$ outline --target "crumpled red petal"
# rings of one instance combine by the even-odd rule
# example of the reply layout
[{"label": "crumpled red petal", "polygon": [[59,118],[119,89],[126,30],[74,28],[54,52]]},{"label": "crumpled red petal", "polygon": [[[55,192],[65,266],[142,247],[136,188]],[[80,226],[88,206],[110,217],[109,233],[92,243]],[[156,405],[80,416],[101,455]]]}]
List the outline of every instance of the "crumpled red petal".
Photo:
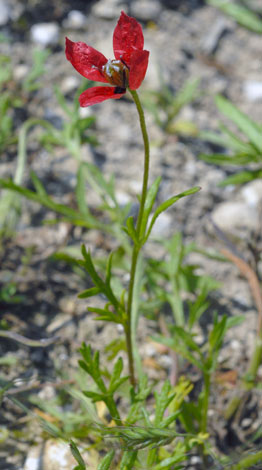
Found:
[{"label": "crumpled red petal", "polygon": [[141,25],[137,22],[135,18],[130,17],[122,11],[116,27],[113,34],[113,48],[116,60],[121,58],[127,66],[129,66],[130,57],[133,51],[138,50],[142,51],[144,44],[144,39]]},{"label": "crumpled red petal", "polygon": [[79,102],[81,107],[87,107],[104,101],[110,99],[118,99],[122,97],[125,93],[126,92],[125,90],[120,92],[118,91],[123,90],[116,87],[107,87],[100,86],[96,87],[93,87],[86,90],[81,94],[79,98]]},{"label": "crumpled red petal", "polygon": [[65,52],[67,58],[78,72],[86,78],[90,80],[102,82],[107,83],[107,80],[101,72],[102,66],[106,64],[107,60],[104,55],[95,49],[89,46],[82,42],[74,42],[66,38],[66,48]]},{"label": "crumpled red petal", "polygon": [[149,51],[144,50],[142,51],[134,51],[131,56],[130,59],[130,63],[129,68],[130,66],[129,77],[129,87],[131,90],[135,90],[140,87],[141,84],[145,76],[147,70],[148,64],[149,55]]}]

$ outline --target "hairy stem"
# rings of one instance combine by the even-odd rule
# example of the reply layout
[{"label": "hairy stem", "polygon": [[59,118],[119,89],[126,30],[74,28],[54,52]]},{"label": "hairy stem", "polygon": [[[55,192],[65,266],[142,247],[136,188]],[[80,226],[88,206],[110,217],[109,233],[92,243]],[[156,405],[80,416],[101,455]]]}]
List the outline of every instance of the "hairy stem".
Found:
[{"label": "hairy stem", "polygon": [[144,166],[142,190],[141,195],[139,211],[136,228],[139,244],[134,244],[133,248],[131,266],[129,287],[127,305],[127,321],[125,327],[126,340],[128,356],[129,366],[130,380],[133,386],[136,382],[135,378],[134,363],[132,342],[131,321],[134,286],[138,259],[142,244],[142,235],[141,231],[143,218],[148,185],[149,169],[149,141],[146,126],[144,114],[137,92],[134,90],[129,90],[135,103],[138,112],[144,145]]}]

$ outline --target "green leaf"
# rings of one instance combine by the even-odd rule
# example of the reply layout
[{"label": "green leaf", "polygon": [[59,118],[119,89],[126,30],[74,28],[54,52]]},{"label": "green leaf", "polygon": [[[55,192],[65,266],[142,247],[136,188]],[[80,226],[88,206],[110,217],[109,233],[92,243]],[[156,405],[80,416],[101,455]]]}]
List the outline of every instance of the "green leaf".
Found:
[{"label": "green leaf", "polygon": [[129,451],[124,451],[121,461],[119,470],[133,470],[137,455],[137,451],[133,450]]},{"label": "green leaf", "polygon": [[235,155],[221,154],[218,153],[214,154],[200,154],[199,157],[200,158],[208,163],[210,163],[216,165],[242,165],[249,164],[251,161],[250,154],[233,154]]},{"label": "green leaf", "polygon": [[144,244],[146,242],[151,232],[155,222],[161,213],[168,209],[170,207],[180,199],[186,196],[188,196],[194,194],[200,190],[201,188],[198,186],[192,188],[172,197],[166,201],[161,204],[156,210],[153,216],[146,235],[144,240]]},{"label": "green leaf", "polygon": [[79,294],[78,293],[78,298],[84,299],[82,298],[88,298],[96,295],[100,293],[101,291],[100,289],[96,287],[93,287],[86,290],[85,290]]},{"label": "green leaf", "polygon": [[64,216],[76,225],[84,226],[90,228],[97,227],[97,220],[93,217],[87,218],[83,218],[82,215],[73,209],[65,205],[55,202],[50,196],[37,194],[37,193],[21,186],[15,184],[10,180],[0,179],[0,186],[20,194],[28,199],[38,203],[47,208]]},{"label": "green leaf", "polygon": [[222,10],[226,14],[230,16],[238,22],[242,26],[248,29],[257,33],[262,34],[262,22],[260,18],[251,10],[237,3],[234,3],[230,0],[207,0],[209,4]]},{"label": "green leaf", "polygon": [[82,133],[91,126],[95,123],[96,119],[96,117],[94,116],[89,116],[89,117],[77,119],[75,125],[76,128]]},{"label": "green leaf", "polygon": [[225,134],[226,147],[229,147],[234,150],[238,153],[246,154],[250,156],[250,160],[253,154],[255,159],[256,153],[252,145],[242,140],[234,133],[227,128],[224,124],[220,123],[220,127],[221,131]]},{"label": "green leaf", "polygon": [[112,263],[114,252],[111,252],[107,260],[106,267],[106,279],[105,283],[108,285],[110,285],[111,276],[112,268]]},{"label": "green leaf", "polygon": [[96,350],[92,357],[91,345],[87,346],[83,343],[80,349],[80,352],[84,360],[79,360],[79,364],[81,368],[91,376],[103,394],[107,394],[107,389],[101,376],[99,352],[97,351]]},{"label": "green leaf", "polygon": [[40,196],[46,197],[47,195],[47,193],[42,183],[35,173],[32,170],[30,173],[30,176],[36,191]]},{"label": "green leaf", "polygon": [[201,356],[201,351],[199,347],[195,342],[193,339],[192,334],[187,332],[184,328],[178,326],[174,326],[173,328],[174,336],[178,335],[179,337],[187,346],[189,348],[196,352]]},{"label": "green leaf", "polygon": [[73,456],[79,465],[79,470],[86,470],[86,466],[84,461],[75,443],[71,440],[70,443],[70,449]]},{"label": "green leaf", "polygon": [[212,350],[214,351],[220,348],[221,345],[227,329],[226,323],[227,325],[227,319],[226,315],[224,315],[221,320],[217,322],[215,321],[212,331],[210,332],[209,339],[209,343]]},{"label": "green leaf", "polygon": [[105,199],[105,194],[109,196],[114,205],[117,206],[117,202],[115,197],[114,180],[114,175],[107,181],[101,171],[97,166],[87,162],[85,162],[82,164],[85,171],[85,175],[89,183],[95,190],[97,194],[99,194],[102,199]]},{"label": "green leaf", "polygon": [[177,338],[168,338],[161,335],[156,335],[158,336],[153,336],[152,339],[173,349],[174,350],[183,357],[194,365],[201,370],[205,369],[204,368],[203,359],[201,354],[201,360],[197,359],[195,355],[191,353],[188,346],[185,342],[177,340],[179,339]]},{"label": "green leaf", "polygon": [[134,223],[134,219],[131,215],[127,220],[126,223],[126,227],[123,227],[123,229],[129,236],[133,241],[136,245],[138,242],[137,232]]},{"label": "green leaf", "polygon": [[109,470],[115,454],[115,452],[116,451],[112,450],[106,454],[104,458],[103,458],[98,466],[97,470]]},{"label": "green leaf", "polygon": [[155,426],[160,426],[163,419],[164,413],[167,407],[174,397],[174,394],[170,395],[171,390],[171,386],[169,381],[167,379],[164,384],[160,393],[160,395],[157,391],[155,394],[156,405],[155,418],[154,422]]},{"label": "green leaf", "polygon": [[183,452],[180,454],[175,453],[175,455],[171,457],[166,458],[154,467],[154,470],[162,470],[166,469],[168,470],[174,467],[172,466],[176,463],[181,462],[186,460],[186,457],[185,452]]},{"label": "green leaf", "polygon": [[237,315],[239,316],[235,316],[227,318],[226,326],[226,330],[230,329],[231,328],[239,325],[243,323],[245,319],[244,315]]},{"label": "green leaf", "polygon": [[225,179],[221,182],[220,181],[219,186],[226,186],[230,184],[243,184],[256,179],[261,179],[262,177],[262,170],[246,170],[233,175],[232,175]]},{"label": "green leaf", "polygon": [[262,135],[261,130],[256,122],[252,121],[247,115],[242,112],[236,107],[228,100],[222,96],[218,95],[215,100],[218,108],[225,116],[232,120],[243,133],[243,134],[247,136],[249,140],[255,147],[259,152],[262,152]]},{"label": "green leaf", "polygon": [[86,180],[84,172],[82,166],[82,162],[79,166],[77,173],[77,174],[76,197],[79,210],[80,210],[81,214],[85,215],[89,214],[89,210],[86,201]]},{"label": "green leaf", "polygon": [[123,324],[124,319],[123,318],[121,314],[105,309],[103,309],[95,307],[88,307],[88,311],[93,312],[91,313],[96,313],[100,316],[96,317],[96,320],[105,321],[107,321],[119,324]]},{"label": "green leaf", "polygon": [[119,303],[112,291],[112,290],[109,284],[104,282],[98,274],[93,264],[90,252],[87,252],[85,247],[86,246],[82,245],[82,254],[84,258],[84,262],[79,262],[80,266],[84,266],[91,277],[93,282],[98,289],[105,294],[107,298],[114,306],[116,310],[118,309],[119,305]]},{"label": "green leaf", "polygon": [[148,190],[146,197],[145,205],[144,210],[144,214],[142,222],[141,231],[142,237],[143,237],[146,231],[147,222],[156,199],[159,188],[161,181],[161,177],[157,177],[151,186]]},{"label": "green leaf", "polygon": [[119,358],[116,362],[114,366],[110,381],[110,384],[108,389],[111,393],[112,388],[113,389],[115,382],[117,382],[119,379],[121,375],[123,368],[123,362],[122,358]]},{"label": "green leaf", "polygon": [[89,398],[94,402],[101,401],[105,401],[105,395],[97,392],[89,391],[83,391],[83,394]]}]

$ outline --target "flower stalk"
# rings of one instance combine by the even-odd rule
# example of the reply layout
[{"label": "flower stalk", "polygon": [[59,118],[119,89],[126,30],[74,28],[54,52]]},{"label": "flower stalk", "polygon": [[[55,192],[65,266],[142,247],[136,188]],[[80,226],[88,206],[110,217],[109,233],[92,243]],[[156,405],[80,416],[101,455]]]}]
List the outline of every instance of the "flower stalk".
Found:
[{"label": "flower stalk", "polygon": [[134,387],[136,383],[134,368],[134,364],[132,340],[131,323],[134,288],[137,264],[139,254],[143,244],[142,235],[141,231],[143,218],[148,185],[150,156],[149,141],[145,120],[144,113],[138,94],[135,90],[129,90],[131,94],[137,109],[139,117],[141,130],[144,144],[144,164],[143,179],[139,211],[136,228],[138,241],[138,244],[134,244],[133,247],[128,295],[127,306],[127,320],[125,330],[128,356],[130,381]]}]

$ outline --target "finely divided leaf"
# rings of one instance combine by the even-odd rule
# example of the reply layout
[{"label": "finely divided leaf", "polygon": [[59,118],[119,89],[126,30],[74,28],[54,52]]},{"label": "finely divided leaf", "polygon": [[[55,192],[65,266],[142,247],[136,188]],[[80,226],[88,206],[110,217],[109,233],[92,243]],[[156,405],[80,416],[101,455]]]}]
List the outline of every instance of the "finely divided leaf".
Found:
[{"label": "finely divided leaf", "polygon": [[144,240],[144,244],[146,242],[151,232],[155,222],[159,215],[170,207],[180,199],[186,196],[188,196],[194,194],[200,190],[201,188],[198,186],[190,189],[172,197],[167,200],[158,206],[153,216],[146,235]]}]

